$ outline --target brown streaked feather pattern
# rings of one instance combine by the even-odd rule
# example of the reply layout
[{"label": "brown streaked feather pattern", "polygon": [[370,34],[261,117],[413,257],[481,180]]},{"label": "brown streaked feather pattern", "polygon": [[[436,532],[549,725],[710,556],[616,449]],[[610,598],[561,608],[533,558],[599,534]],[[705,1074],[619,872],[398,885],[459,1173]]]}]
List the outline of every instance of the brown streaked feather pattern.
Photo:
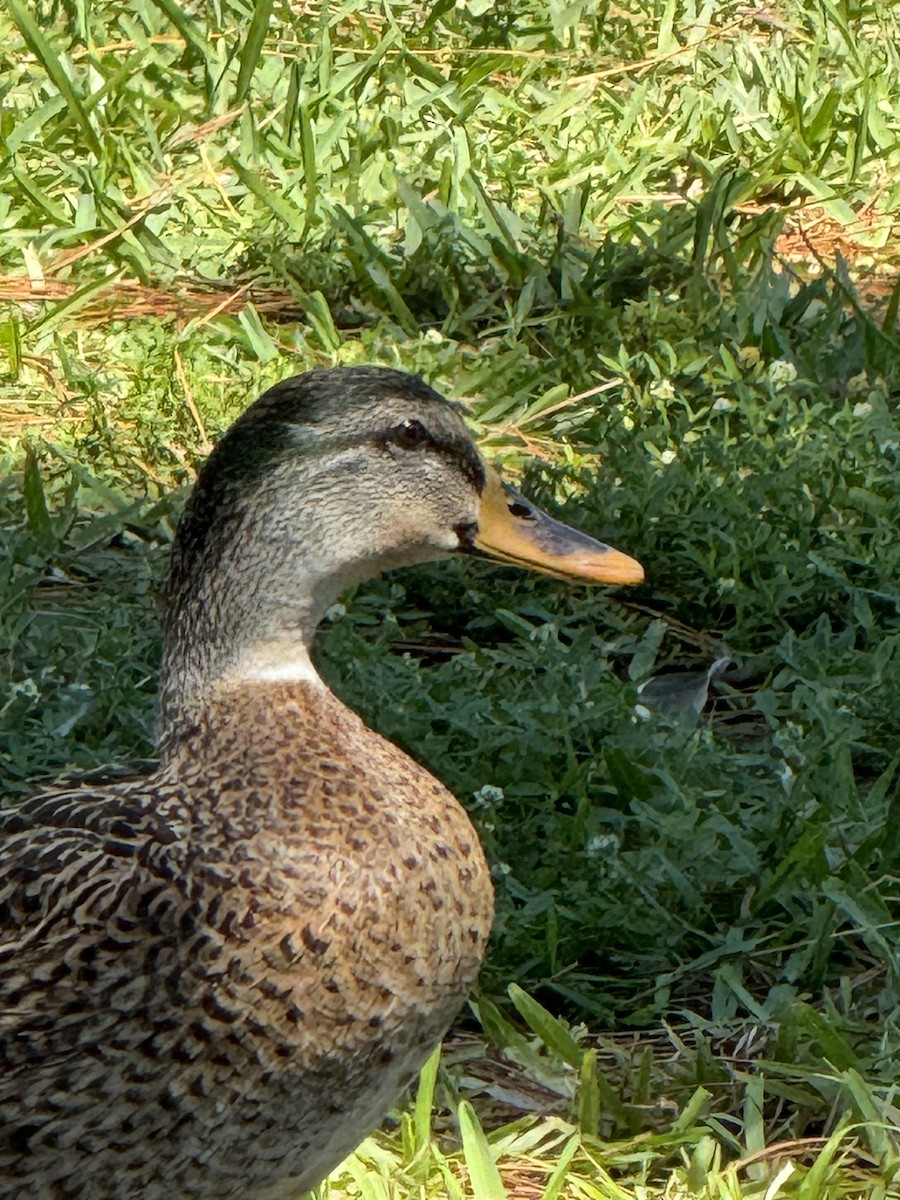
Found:
[{"label": "brown streaked feather pattern", "polygon": [[481,850],[463,809],[430,775],[366,727],[324,688],[310,683],[246,684],[208,696],[184,721],[155,775],[100,791],[71,790],[37,797],[8,820],[0,896],[0,1192],[1,1200],[170,1200],[178,1198],[286,1200],[313,1186],[381,1117],[448,1025],[477,974],[490,924],[491,886]]}]

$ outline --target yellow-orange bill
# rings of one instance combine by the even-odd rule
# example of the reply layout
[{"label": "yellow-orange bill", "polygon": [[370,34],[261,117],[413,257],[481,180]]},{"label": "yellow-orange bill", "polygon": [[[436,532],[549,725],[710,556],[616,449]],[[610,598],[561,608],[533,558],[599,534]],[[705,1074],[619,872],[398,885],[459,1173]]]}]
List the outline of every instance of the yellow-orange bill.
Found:
[{"label": "yellow-orange bill", "polygon": [[474,547],[492,559],[566,579],[595,583],[637,584],[644,579],[644,570],[636,560],[565,525],[530,504],[505,484],[494,470],[488,466],[486,483],[482,494],[478,532],[474,539]]}]

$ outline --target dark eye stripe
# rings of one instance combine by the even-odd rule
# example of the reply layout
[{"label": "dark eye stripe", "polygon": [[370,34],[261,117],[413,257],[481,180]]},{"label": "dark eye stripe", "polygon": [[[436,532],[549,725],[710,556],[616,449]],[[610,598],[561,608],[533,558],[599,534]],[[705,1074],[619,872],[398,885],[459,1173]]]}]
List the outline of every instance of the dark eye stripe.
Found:
[{"label": "dark eye stripe", "polygon": [[415,418],[409,418],[377,435],[374,441],[383,448],[396,447],[405,450],[425,448],[446,458],[455,464],[470,480],[479,494],[483,490],[485,481],[484,467],[474,444],[466,438],[436,434]]}]

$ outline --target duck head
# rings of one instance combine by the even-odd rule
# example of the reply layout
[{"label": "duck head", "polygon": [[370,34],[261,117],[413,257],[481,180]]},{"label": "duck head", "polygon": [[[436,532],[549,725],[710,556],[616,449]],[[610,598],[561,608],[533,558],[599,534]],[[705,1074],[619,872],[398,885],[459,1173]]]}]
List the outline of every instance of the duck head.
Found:
[{"label": "duck head", "polygon": [[163,674],[164,703],[177,705],[181,694],[220,679],[314,677],[306,649],[324,612],[348,586],[386,570],[460,554],[471,554],[585,583],[638,583],[644,574],[636,560],[552,519],[509,486],[481,456],[458,408],[414,376],[381,367],[317,369],[273,386],[231,426],[205,463],[177,531],[168,583]]}]

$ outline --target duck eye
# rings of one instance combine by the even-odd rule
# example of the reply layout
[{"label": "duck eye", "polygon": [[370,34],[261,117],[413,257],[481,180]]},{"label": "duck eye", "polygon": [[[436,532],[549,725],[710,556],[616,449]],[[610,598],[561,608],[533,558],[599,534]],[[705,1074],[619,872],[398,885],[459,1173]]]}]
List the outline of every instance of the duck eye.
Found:
[{"label": "duck eye", "polygon": [[518,501],[513,501],[508,503],[508,511],[515,517],[526,520],[536,520],[535,515],[533,510],[525,504]]},{"label": "duck eye", "polygon": [[428,432],[424,426],[416,419],[408,419],[403,421],[389,432],[388,437],[391,442],[402,449],[411,450],[419,448],[427,444],[430,440]]}]

